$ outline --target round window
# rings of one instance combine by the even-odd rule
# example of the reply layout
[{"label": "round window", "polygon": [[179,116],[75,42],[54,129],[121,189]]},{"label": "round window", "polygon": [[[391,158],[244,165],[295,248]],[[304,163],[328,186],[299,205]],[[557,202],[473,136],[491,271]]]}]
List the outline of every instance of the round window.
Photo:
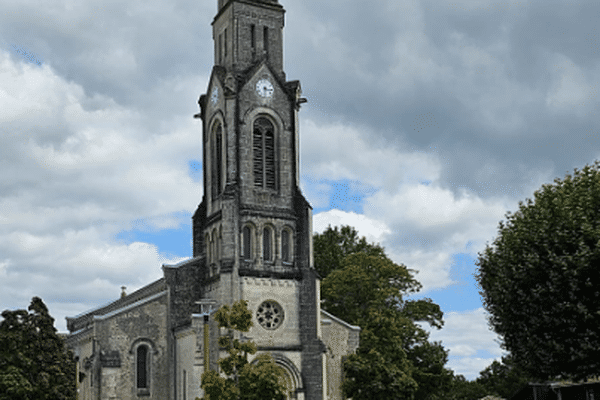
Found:
[{"label": "round window", "polygon": [[282,324],[284,317],[284,312],[282,307],[276,302],[272,300],[267,300],[262,303],[258,308],[256,314],[256,318],[260,325],[264,328],[269,330],[273,330],[278,328]]}]

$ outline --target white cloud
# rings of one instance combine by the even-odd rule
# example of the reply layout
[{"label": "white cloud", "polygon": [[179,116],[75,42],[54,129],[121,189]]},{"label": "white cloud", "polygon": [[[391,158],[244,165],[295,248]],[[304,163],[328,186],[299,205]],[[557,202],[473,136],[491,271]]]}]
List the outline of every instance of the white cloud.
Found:
[{"label": "white cloud", "polygon": [[[3,278],[0,302],[6,307],[25,308],[32,296],[40,296],[48,303],[60,329],[64,329],[63,315],[54,313],[54,307],[72,309],[60,304],[74,302],[90,307],[119,296],[120,286],[140,287],[161,276],[160,264],[181,261],[159,253],[156,245],[138,242],[123,244],[114,240],[117,233],[134,227],[148,229],[177,228],[182,222],[180,213],[192,211],[201,199],[202,187],[189,176],[187,160],[201,157],[200,125],[189,116],[172,115],[169,126],[147,123],[138,110],[122,106],[107,96],[86,94],[82,87],[61,77],[49,66],[30,66],[0,51],[0,105],[5,111],[0,116],[6,133],[0,136],[0,219],[0,274]],[[175,86],[171,92],[164,90],[162,101],[182,89]]]},{"label": "white cloud", "polygon": [[325,125],[320,125],[311,120],[303,120],[302,125],[302,160],[304,173],[317,180],[321,179],[336,180],[343,179],[356,180],[366,185],[394,190],[403,182],[435,181],[439,178],[441,166],[435,155],[427,153],[399,149],[403,143],[389,143],[373,141],[372,137],[378,137],[368,127],[358,127],[341,123]]},{"label": "white cloud", "polygon": [[572,60],[561,54],[555,54],[548,63],[547,69],[551,76],[552,82],[546,94],[546,104],[551,112],[572,113],[580,117],[588,113],[596,103],[598,90],[597,83],[591,84],[597,80],[586,76],[585,71]]},{"label": "white cloud", "polygon": [[449,358],[448,367],[452,368],[456,373],[465,375],[469,380],[477,377],[480,371],[497,359],[499,360],[504,353],[498,343],[499,337],[489,329],[486,314],[482,307],[475,310],[463,312],[450,312],[444,314],[444,327],[440,330],[432,329],[425,325],[424,326],[430,333],[430,341],[441,341],[443,346],[449,350]]},{"label": "white cloud", "polygon": [[334,209],[314,215],[313,220],[313,231],[321,233],[330,225],[333,227],[337,226],[348,225],[354,227],[361,236],[365,236],[368,241],[374,243],[381,243],[387,234],[391,233],[390,229],[383,222],[371,219],[363,215]]}]

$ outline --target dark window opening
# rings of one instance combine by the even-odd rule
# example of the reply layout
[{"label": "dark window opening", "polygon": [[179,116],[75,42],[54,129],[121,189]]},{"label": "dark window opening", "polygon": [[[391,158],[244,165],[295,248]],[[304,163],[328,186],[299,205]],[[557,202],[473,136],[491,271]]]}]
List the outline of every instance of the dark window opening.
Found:
[{"label": "dark window opening", "polygon": [[184,370],[183,371],[182,388],[183,400],[187,400],[187,372],[188,371]]},{"label": "dark window opening", "polygon": [[218,64],[221,64],[222,62],[222,48],[223,42],[222,40],[223,38],[221,33],[218,38],[218,46],[217,50],[218,54]]},{"label": "dark window opening", "polygon": [[148,346],[142,345],[137,348],[137,389],[148,389]]},{"label": "dark window opening", "polygon": [[271,234],[271,230],[268,228],[264,228],[263,233],[263,257],[264,261],[271,261],[272,259],[272,253]]},{"label": "dark window opening", "polygon": [[255,48],[255,26],[253,23],[250,27],[251,46],[251,48],[254,52]]},{"label": "dark window opening", "polygon": [[253,137],[253,161],[254,183],[256,187],[265,187],[271,189],[276,189],[276,176],[275,143],[274,128],[273,124],[267,119],[261,117],[256,120],[254,124]]},{"label": "dark window opening", "polygon": [[281,239],[282,241],[282,261],[285,262],[289,262],[291,261],[290,248],[290,235],[288,230],[283,230]]},{"label": "dark window opening", "polygon": [[224,53],[224,57],[226,60],[227,56],[228,45],[227,38],[227,30],[225,27],[224,34],[224,50],[223,48]]},{"label": "dark window opening", "polygon": [[217,125],[213,139],[213,154],[212,183],[212,191],[213,197],[221,193],[222,189],[222,162],[223,164],[222,155],[223,146],[222,139],[222,130],[220,125]]},{"label": "dark window opening", "polygon": [[268,27],[264,27],[263,32],[264,48],[265,52],[267,52],[268,54],[269,48],[269,31]]},{"label": "dark window opening", "polygon": [[242,233],[243,249],[242,248],[243,256],[244,260],[251,260],[252,255],[251,252],[251,231],[250,227],[246,226],[245,226]]}]

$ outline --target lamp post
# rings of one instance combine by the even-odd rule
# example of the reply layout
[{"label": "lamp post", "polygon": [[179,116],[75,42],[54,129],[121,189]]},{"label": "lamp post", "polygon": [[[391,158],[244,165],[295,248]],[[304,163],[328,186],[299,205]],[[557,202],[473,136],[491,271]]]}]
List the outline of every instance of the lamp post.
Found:
[{"label": "lamp post", "polygon": [[213,300],[207,300],[209,299],[196,302],[196,304],[199,304],[201,309],[201,314],[204,318],[204,325],[203,329],[204,335],[204,355],[205,371],[210,370],[210,358],[209,335],[209,317],[212,312],[216,310],[216,302]]}]

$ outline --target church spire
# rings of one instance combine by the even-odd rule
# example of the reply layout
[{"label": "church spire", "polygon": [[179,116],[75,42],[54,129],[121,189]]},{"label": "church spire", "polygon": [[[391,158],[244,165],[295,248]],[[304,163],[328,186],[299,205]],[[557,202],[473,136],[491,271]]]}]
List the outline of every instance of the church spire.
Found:
[{"label": "church spire", "polygon": [[224,67],[231,72],[242,72],[265,60],[276,73],[284,80],[283,69],[283,44],[284,10],[277,0],[218,0],[219,11],[213,22],[213,33],[215,65]]}]

